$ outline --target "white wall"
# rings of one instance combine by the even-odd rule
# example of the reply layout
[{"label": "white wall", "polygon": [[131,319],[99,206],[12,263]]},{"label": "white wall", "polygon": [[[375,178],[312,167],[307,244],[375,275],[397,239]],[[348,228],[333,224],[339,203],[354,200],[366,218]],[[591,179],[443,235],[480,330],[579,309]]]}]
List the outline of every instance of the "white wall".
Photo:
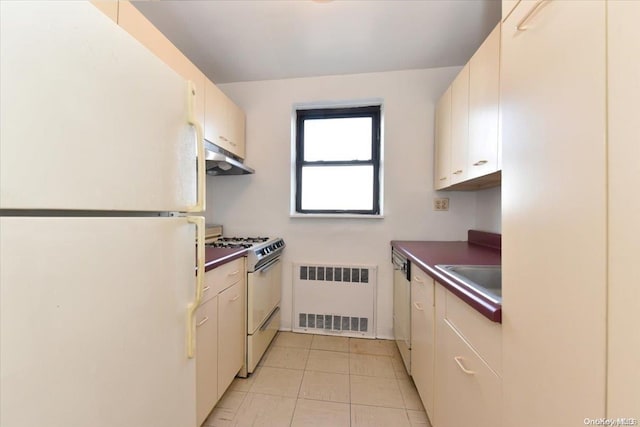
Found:
[{"label": "white wall", "polygon": [[495,187],[484,190],[476,191],[476,229],[486,231],[501,233],[501,187]]},{"label": "white wall", "polygon": [[[256,170],[256,175],[209,177],[207,184],[207,221],[224,224],[225,234],[261,235],[282,236],[286,242],[283,274],[282,329],[291,328],[291,308],[292,262],[376,264],[378,268],[377,337],[392,338],[392,271],[390,263],[390,240],[465,240],[468,228],[475,228],[476,194],[472,192],[439,192],[450,199],[450,211],[434,213],[431,200],[437,195],[432,189],[434,117],[434,104],[461,67],[434,69],[226,84],[221,87],[247,114],[247,164]],[[384,99],[384,219],[315,219],[290,217],[292,105],[297,103],[342,101],[378,98]]]}]

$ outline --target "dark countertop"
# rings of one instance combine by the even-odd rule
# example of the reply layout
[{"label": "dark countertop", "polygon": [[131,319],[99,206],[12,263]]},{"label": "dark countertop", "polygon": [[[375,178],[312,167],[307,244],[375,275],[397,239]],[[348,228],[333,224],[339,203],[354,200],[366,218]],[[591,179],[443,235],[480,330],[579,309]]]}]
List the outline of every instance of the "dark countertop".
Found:
[{"label": "dark countertop", "polygon": [[228,262],[247,255],[246,249],[213,248],[205,247],[205,272],[217,267]]},{"label": "dark countertop", "polygon": [[501,323],[502,306],[489,300],[479,292],[460,281],[454,279],[435,268],[436,264],[501,265],[500,235],[496,234],[469,230],[469,241],[391,241],[391,246],[403,253],[411,261],[412,267],[418,267],[447,289],[492,321]]}]

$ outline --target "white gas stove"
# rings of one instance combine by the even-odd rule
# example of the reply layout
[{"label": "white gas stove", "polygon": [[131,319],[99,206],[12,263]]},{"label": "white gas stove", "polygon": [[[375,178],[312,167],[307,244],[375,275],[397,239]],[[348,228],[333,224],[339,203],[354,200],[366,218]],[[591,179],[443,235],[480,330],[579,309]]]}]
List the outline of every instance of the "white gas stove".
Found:
[{"label": "white gas stove", "polygon": [[282,238],[255,237],[216,237],[208,240],[206,247],[241,249],[247,249],[247,293],[246,352],[245,365],[239,375],[246,376],[254,371],[257,365],[279,328],[280,324],[281,276],[282,272],[281,255],[286,245]]},{"label": "white gas stove", "polygon": [[218,237],[215,241],[206,244],[207,247],[222,248],[242,248],[247,249],[247,268],[248,272],[252,272],[259,270],[270,262],[278,258],[285,247],[285,241],[281,238],[257,237]]}]

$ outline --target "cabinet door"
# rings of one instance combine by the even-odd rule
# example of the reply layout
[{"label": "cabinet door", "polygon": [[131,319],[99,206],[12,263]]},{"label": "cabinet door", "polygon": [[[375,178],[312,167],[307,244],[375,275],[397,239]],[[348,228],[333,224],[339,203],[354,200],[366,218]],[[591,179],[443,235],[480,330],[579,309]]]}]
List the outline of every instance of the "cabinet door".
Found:
[{"label": "cabinet door", "polygon": [[640,323],[640,311],[637,306],[640,299],[640,265],[637,261],[640,250],[640,221],[640,199],[629,195],[636,194],[640,176],[638,161],[640,157],[640,111],[638,107],[640,96],[638,51],[640,53],[640,27],[636,24],[640,13],[640,2],[612,1],[607,3],[608,85],[608,113],[609,203],[608,220],[609,224],[608,283],[608,313],[607,418],[627,417],[630,413],[640,414],[640,370],[637,365],[640,358],[640,335],[637,328]]},{"label": "cabinet door", "polygon": [[435,117],[435,139],[434,143],[435,147],[434,160],[435,169],[434,178],[434,186],[436,190],[442,189],[450,185],[450,179],[451,139],[451,88],[450,86],[437,103]]},{"label": "cabinet door", "polygon": [[218,399],[222,396],[242,366],[244,361],[245,337],[245,314],[244,279],[222,292],[218,296],[219,311],[218,334],[219,345],[218,348]]},{"label": "cabinet door", "polygon": [[246,120],[244,111],[232,101],[230,99],[229,102],[230,137],[229,142],[233,148],[232,152],[241,158],[245,159],[245,128]]},{"label": "cabinet door", "polygon": [[470,69],[469,80],[469,133],[468,178],[473,178],[489,174],[497,170],[498,152],[499,85],[500,31],[500,24],[498,24],[470,60],[469,65]]},{"label": "cabinet door", "polygon": [[469,63],[461,71],[452,83],[451,90],[451,161],[450,174],[451,184],[454,184],[463,181],[467,178],[467,166],[469,131]]},{"label": "cabinet door", "polygon": [[200,123],[204,124],[204,90],[205,78],[204,74],[149,21],[146,18],[141,12],[128,1],[120,1],[118,4],[118,24],[176,72],[181,75],[184,79],[192,81],[196,87],[196,96],[195,100],[196,116]]},{"label": "cabinet door", "polygon": [[[555,1],[541,3],[534,14],[518,5],[503,26],[501,84],[503,157],[502,204],[507,207],[502,213],[503,315],[503,351],[504,425],[533,426],[548,424],[551,419],[554,425],[573,425],[587,417],[605,417],[607,255],[606,222],[606,122],[605,1]],[[585,349],[575,357],[576,349]]]},{"label": "cabinet door", "polygon": [[437,343],[443,347],[443,365],[438,367],[446,380],[441,383],[442,388],[437,391],[442,395],[439,401],[442,405],[440,409],[442,413],[438,417],[438,427],[459,427],[463,426],[486,427],[496,427],[501,425],[501,380],[481,359],[445,319],[443,330],[442,340]]},{"label": "cabinet door", "polygon": [[434,284],[433,280],[420,271],[413,273],[411,284],[411,329],[412,359],[411,374],[422,401],[428,414],[432,417],[434,412],[434,371],[435,349],[434,308]]},{"label": "cabinet door", "polygon": [[502,5],[501,3],[502,9],[502,21],[506,20],[514,8],[518,5],[521,0],[502,0]]},{"label": "cabinet door", "polygon": [[217,387],[218,385],[218,297],[214,297],[199,307],[196,313],[196,403],[197,425],[201,425],[215,405],[218,399]]},{"label": "cabinet door", "polygon": [[226,128],[227,118],[227,96],[212,82],[208,79],[205,83],[205,114],[204,135],[206,140],[217,145],[226,150],[231,151],[231,145],[227,143],[224,134],[228,133]]}]

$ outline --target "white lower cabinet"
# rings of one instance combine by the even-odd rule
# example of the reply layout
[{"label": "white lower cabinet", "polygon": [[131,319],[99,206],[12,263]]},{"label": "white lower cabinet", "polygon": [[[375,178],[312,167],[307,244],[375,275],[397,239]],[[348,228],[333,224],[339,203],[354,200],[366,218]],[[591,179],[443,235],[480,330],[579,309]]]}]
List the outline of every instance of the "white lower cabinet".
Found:
[{"label": "white lower cabinet", "polygon": [[205,290],[202,302],[196,313],[196,408],[198,427],[202,424],[242,367],[245,359],[246,325],[246,281],[245,258],[239,258],[205,273]]},{"label": "white lower cabinet", "polygon": [[198,426],[202,424],[211,410],[215,405],[218,399],[218,297],[217,296],[208,300],[197,309],[196,317],[196,415]]},{"label": "white lower cabinet", "polygon": [[222,396],[236,375],[243,365],[245,344],[244,300],[244,284],[242,280],[230,287],[218,295],[218,314],[219,318],[218,331],[218,369],[218,399]]},{"label": "white lower cabinet", "polygon": [[462,426],[487,427],[494,427],[500,425],[501,380],[482,359],[458,333],[448,321],[444,320],[443,333],[438,345],[442,346],[442,363],[437,367],[439,374],[443,376],[443,381],[439,382],[442,387],[438,389],[437,410],[438,414],[436,427],[458,427]]},{"label": "white lower cabinet", "polygon": [[411,285],[411,341],[412,363],[411,374],[417,389],[427,413],[432,417],[434,406],[434,371],[435,349],[434,300],[434,280],[416,268],[412,274]]},{"label": "white lower cabinet", "polygon": [[434,427],[497,427],[501,426],[502,390],[501,367],[501,325],[485,318],[473,308],[417,268],[412,274],[411,287],[411,374],[428,416]]}]

